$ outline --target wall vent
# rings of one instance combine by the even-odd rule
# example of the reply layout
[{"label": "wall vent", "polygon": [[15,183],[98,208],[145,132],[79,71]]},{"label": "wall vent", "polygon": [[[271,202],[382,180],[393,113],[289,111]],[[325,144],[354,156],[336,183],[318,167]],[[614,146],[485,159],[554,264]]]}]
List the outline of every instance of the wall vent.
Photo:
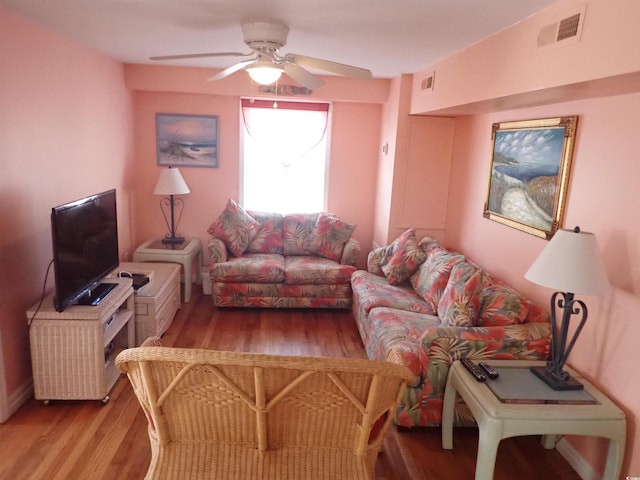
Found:
[{"label": "wall vent", "polygon": [[434,90],[435,73],[436,72],[432,73],[421,81],[421,90]]},{"label": "wall vent", "polygon": [[537,45],[539,49],[546,49],[552,47],[557,47],[579,42],[583,25],[586,6],[585,3],[579,11],[574,11],[560,20],[542,27],[539,32],[537,39]]},{"label": "wall vent", "polygon": [[579,13],[560,21],[558,29],[557,41],[561,41],[569,38],[574,37],[578,34],[578,29],[580,24],[580,20],[581,14]]}]

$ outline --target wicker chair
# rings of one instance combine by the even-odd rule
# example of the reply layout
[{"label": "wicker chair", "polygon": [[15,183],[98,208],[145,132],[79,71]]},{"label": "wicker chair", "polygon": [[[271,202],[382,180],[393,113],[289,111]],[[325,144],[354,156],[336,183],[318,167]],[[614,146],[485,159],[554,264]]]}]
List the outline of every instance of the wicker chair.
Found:
[{"label": "wicker chair", "polygon": [[297,357],[150,346],[152,342],[121,352],[116,360],[118,367],[127,374],[147,418],[152,459],[145,479],[210,479],[337,480],[373,479],[375,463],[385,433],[411,374],[408,369],[394,364],[363,359]]}]

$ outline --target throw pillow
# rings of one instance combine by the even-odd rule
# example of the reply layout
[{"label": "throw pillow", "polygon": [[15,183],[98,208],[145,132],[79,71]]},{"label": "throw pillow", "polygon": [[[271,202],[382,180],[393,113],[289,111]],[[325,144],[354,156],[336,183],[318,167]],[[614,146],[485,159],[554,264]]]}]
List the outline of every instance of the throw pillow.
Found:
[{"label": "throw pillow", "polygon": [[391,255],[381,268],[390,285],[397,285],[408,279],[418,268],[425,260],[427,256],[418,246],[418,242],[415,236],[415,229],[412,227],[406,231],[391,244]]},{"label": "throw pillow", "polygon": [[482,301],[477,324],[480,326],[503,326],[523,323],[526,318],[529,311],[529,303],[515,290],[502,282],[485,275],[484,285],[482,291]]},{"label": "throw pillow", "polygon": [[482,288],[482,271],[465,262],[462,262],[453,267],[447,284],[438,305],[438,316],[440,317],[442,326],[463,327],[471,327],[475,325],[480,308],[480,295]]},{"label": "throw pillow", "polygon": [[441,246],[437,246],[430,250],[425,261],[419,268],[415,274],[410,278],[410,282],[415,291],[424,298],[431,308],[434,314],[436,314],[440,299],[448,282],[453,267],[459,263],[465,261],[465,256],[454,253]]},{"label": "throw pillow", "polygon": [[339,262],[342,256],[344,246],[351,237],[355,229],[355,225],[341,220],[332,214],[325,213],[321,213],[318,217],[312,234],[313,238],[312,245],[312,250],[315,250],[318,255]]},{"label": "throw pillow", "polygon": [[223,240],[228,249],[234,256],[239,257],[244,253],[252,239],[254,238],[260,228],[260,224],[253,218],[239,205],[231,199],[229,199],[226,207],[219,217],[208,229],[208,233],[217,237]]}]

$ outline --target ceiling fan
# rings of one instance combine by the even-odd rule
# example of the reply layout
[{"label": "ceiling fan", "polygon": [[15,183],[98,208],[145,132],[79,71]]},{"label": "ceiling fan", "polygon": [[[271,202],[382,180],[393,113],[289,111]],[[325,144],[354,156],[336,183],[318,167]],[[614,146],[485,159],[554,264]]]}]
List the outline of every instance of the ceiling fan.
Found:
[{"label": "ceiling fan", "polygon": [[324,81],[306,69],[307,68],[326,71],[336,74],[367,80],[372,78],[371,70],[317,58],[291,53],[282,55],[278,53],[279,49],[286,45],[289,28],[282,24],[263,22],[243,23],[242,28],[245,43],[252,51],[248,53],[232,52],[221,52],[158,56],[150,57],[150,60],[168,60],[227,56],[234,57],[250,57],[231,66],[208,78],[208,80],[218,80],[226,77],[240,70],[246,70],[254,81],[263,85],[267,85],[275,82],[283,72],[295,81],[307,88],[312,90],[324,86]]}]

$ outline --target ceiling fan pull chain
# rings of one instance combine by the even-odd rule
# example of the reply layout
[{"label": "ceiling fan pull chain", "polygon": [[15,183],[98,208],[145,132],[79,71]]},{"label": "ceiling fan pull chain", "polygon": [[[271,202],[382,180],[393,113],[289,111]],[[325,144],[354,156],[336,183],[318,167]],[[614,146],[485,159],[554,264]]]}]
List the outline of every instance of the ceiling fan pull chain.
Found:
[{"label": "ceiling fan pull chain", "polygon": [[275,97],[273,105],[273,108],[276,109],[278,108],[277,100],[278,94],[278,80],[276,80],[275,87],[275,92],[274,90]]}]

